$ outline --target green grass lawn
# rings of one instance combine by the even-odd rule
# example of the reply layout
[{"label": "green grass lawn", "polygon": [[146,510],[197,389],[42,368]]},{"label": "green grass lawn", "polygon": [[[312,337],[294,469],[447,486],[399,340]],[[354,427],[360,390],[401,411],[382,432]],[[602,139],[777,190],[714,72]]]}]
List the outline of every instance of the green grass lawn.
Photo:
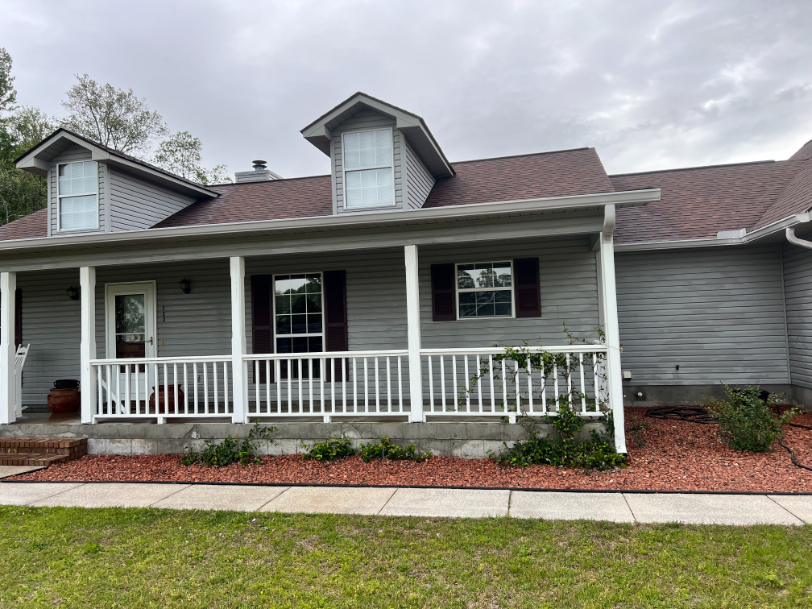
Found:
[{"label": "green grass lawn", "polygon": [[812,527],[765,526],[741,528],[717,526],[623,525],[606,523],[530,521],[500,519],[474,520],[190,512],[148,509],[0,508],[0,606],[5,607],[477,607],[717,607],[812,606]]}]

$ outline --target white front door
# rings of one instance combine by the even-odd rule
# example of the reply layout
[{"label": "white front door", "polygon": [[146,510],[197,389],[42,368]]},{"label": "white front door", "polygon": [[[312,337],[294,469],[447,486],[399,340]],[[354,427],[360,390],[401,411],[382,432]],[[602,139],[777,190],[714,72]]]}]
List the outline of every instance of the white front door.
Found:
[{"label": "white front door", "polygon": [[[133,358],[150,358],[156,356],[156,283],[148,282],[113,284],[106,284],[106,358],[126,359]],[[148,399],[146,376],[146,366],[118,366],[118,375],[125,376],[129,372],[129,397],[140,401]],[[123,393],[127,384],[122,377],[119,391]]]}]

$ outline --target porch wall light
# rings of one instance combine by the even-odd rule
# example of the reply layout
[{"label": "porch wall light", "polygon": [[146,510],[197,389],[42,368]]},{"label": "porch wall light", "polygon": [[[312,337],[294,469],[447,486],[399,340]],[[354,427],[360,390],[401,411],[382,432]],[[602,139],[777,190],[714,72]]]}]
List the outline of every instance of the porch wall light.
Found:
[{"label": "porch wall light", "polygon": [[188,294],[191,292],[191,286],[190,281],[186,279],[182,279],[179,283],[180,283],[180,286],[183,293]]},{"label": "porch wall light", "polygon": [[81,295],[81,293],[80,288],[72,287],[72,286],[67,289],[67,291],[68,297],[72,300],[79,300]]}]

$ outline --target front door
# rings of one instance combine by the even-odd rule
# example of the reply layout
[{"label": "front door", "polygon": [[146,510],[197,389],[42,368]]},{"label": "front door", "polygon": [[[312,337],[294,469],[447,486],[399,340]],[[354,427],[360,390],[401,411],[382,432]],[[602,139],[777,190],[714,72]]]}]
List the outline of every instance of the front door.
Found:
[{"label": "front door", "polygon": [[[138,282],[140,283],[106,284],[106,344],[107,358],[125,359],[136,358],[150,358],[156,356],[156,282]],[[124,394],[128,379],[130,400],[148,400],[146,374],[146,366],[117,366],[118,375],[123,378],[116,378],[116,386],[108,390]],[[125,396],[121,395],[118,399],[123,400]]]}]

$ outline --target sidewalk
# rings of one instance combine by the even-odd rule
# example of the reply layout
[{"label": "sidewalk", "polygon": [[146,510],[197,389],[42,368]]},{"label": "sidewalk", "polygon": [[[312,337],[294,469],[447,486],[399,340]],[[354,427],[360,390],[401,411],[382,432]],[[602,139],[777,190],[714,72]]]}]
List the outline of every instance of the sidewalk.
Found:
[{"label": "sidewalk", "polygon": [[266,512],[354,514],[363,515],[472,518],[499,517],[575,520],[581,519],[633,523],[665,523],[745,525],[764,524],[795,525],[812,524],[812,496],[608,493],[424,488],[339,487],[315,486],[308,487],[153,483],[101,483],[1,482],[0,487],[0,504],[11,505],[85,507],[149,507],[178,509],[227,510]]}]

